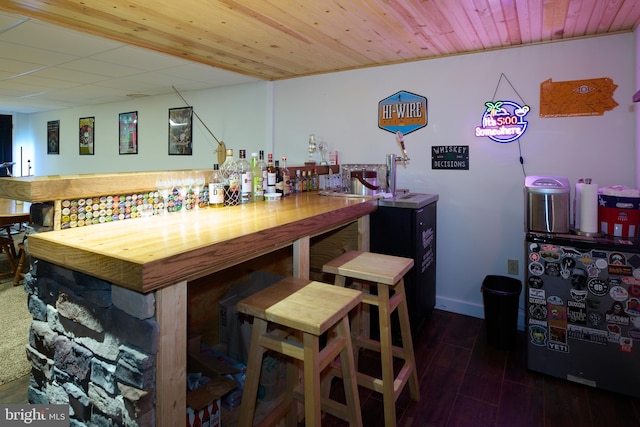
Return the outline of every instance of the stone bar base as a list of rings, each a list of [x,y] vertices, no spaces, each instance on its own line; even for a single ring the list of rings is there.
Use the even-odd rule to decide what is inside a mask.
[[[29,273],[25,275],[24,287],[29,294],[28,306],[33,318],[26,353],[32,364],[31,383],[28,392],[29,402],[35,404],[69,404],[70,426],[155,426],[156,372],[159,328],[155,318],[155,299],[153,293],[144,295],[116,286],[102,280],[39,260],[34,260]]]

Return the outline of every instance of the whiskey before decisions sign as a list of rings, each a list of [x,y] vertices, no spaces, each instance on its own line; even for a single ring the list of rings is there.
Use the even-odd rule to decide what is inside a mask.
[[[444,169],[465,170],[469,170],[469,146],[432,146],[432,169]]]

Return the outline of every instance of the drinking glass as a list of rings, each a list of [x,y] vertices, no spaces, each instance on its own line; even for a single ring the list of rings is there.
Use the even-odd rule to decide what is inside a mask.
[[[156,182],[156,186],[159,192],[163,199],[163,205],[164,209],[163,210],[166,215],[168,212],[168,206],[169,196],[173,191],[174,185],[173,181],[169,175],[165,175],[158,178]]]
[[[205,179],[203,173],[199,173],[194,176],[192,186],[194,197],[194,208],[199,210],[200,199],[201,193],[204,187],[205,183]]]
[[[181,211],[186,212],[188,201],[189,192],[193,183],[193,178],[188,174],[184,174],[179,177],[177,183],[178,191],[182,200]]]

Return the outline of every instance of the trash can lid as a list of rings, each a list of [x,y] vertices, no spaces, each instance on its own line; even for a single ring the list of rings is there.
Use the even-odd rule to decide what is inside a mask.
[[[483,281],[481,291],[499,295],[520,295],[522,288],[522,282],[518,279],[504,276],[494,275],[487,275]]]

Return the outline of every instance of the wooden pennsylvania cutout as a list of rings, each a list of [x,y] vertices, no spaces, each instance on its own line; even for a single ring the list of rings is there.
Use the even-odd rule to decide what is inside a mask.
[[[540,117],[596,116],[603,115],[605,111],[609,111],[619,105],[613,98],[613,93],[617,87],[610,78],[598,78],[581,80],[554,82],[550,79],[540,84]]]

